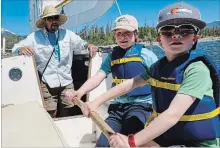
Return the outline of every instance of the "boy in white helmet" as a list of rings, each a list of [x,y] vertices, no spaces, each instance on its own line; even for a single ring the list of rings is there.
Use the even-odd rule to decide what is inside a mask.
[[[122,15],[115,20],[114,28],[113,29],[115,38],[118,45],[114,49],[112,53],[108,55],[107,59],[103,62],[99,71],[92,77],[88,80],[84,84],[81,88],[76,91],[67,91],[66,97],[74,102],[75,99],[79,99],[86,93],[94,89],[106,78],[108,74],[112,73],[113,79],[112,86],[117,85],[126,79],[129,79],[145,71],[145,67],[150,67],[153,63],[157,61],[157,56],[149,50],[145,48],[141,44],[137,44],[136,41],[138,37],[138,22],[133,16],[129,15]],[[127,135],[132,133],[136,133],[144,128],[144,124],[148,118],[152,109],[151,106],[152,103],[150,86],[148,84],[147,86],[138,88],[131,92],[119,97],[116,97],[113,103],[109,107],[108,111],[109,115],[106,121],[111,127],[115,131]],[[106,137],[102,133],[97,142],[96,147],[108,147],[109,143]],[[95,110],[103,103],[98,100],[94,99],[94,100],[86,103],[91,110]],[[84,114],[88,116],[88,114],[84,112]]]
[[[158,32],[158,42],[164,49],[166,56],[151,66],[148,71],[141,74],[118,85],[96,99],[99,102],[104,102],[110,99],[124,94],[139,86],[143,86],[149,83],[152,87],[152,95],[154,112],[150,118],[152,122],[148,121],[146,128],[137,133],[130,134],[128,137],[117,133],[110,137],[110,143],[111,147],[127,147],[150,146],[162,146],[183,145],[193,147],[219,146],[220,125],[219,118],[220,109],[219,104],[220,97],[219,93],[220,87],[219,73],[214,63],[198,49],[195,50],[198,37],[197,33],[206,26],[206,23],[202,21],[199,10],[188,4],[180,2],[166,7],[159,12],[159,22],[156,28]],[[153,139],[156,143],[152,143]]]

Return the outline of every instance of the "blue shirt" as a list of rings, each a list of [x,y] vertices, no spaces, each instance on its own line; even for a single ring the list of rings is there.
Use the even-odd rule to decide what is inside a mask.
[[[69,85],[73,80],[71,75],[72,73],[71,71],[73,55],[73,51],[82,51],[83,53],[84,47],[84,40],[83,40],[77,35],[73,32],[65,29],[59,29],[59,43],[58,41],[60,56],[60,61],[57,59],[58,55],[58,53],[56,57],[56,51],[51,58],[45,71],[42,78],[42,81],[48,84],[50,88],[52,88]],[[25,47],[28,46],[33,48],[34,50],[34,55],[38,71],[42,73],[51,55],[51,51],[53,51],[53,45],[51,44],[55,44],[56,40],[54,40],[54,36],[52,34],[52,41],[49,41],[49,36],[46,30],[47,29],[41,29],[28,35],[27,38],[14,45],[12,49],[12,53],[18,53],[15,51],[18,51],[21,47]],[[57,30],[55,33],[57,37],[58,35]]]
[[[151,103],[152,105],[152,99],[151,95],[147,96],[131,97],[125,95],[115,98],[115,103],[129,103],[136,102],[147,103]],[[144,48],[142,48],[141,55],[142,60],[145,67],[149,67],[158,60],[157,56],[152,52],[148,49]],[[111,64],[112,54],[109,54],[105,60],[102,64],[100,70],[98,71],[103,72],[107,75],[111,73]]]
[[[55,52],[55,56],[58,61],[60,61],[60,51],[58,43],[56,46],[57,38],[55,33],[48,32],[48,38],[50,42],[50,43],[55,49],[54,54]]]

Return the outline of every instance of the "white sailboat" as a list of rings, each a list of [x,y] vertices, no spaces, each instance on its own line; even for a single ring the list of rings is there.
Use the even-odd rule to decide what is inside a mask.
[[[101,132],[99,128],[92,122],[92,120],[81,115],[52,119],[44,108],[44,104],[35,63],[34,59],[32,57],[22,56],[16,56],[8,58],[2,59],[2,146],[5,147],[94,147],[95,143]],[[62,8],[69,16],[69,21],[65,27],[70,29],[72,24],[76,26],[85,23],[103,15],[113,4],[115,0],[99,0],[87,1],[69,0],[72,2]],[[87,74],[84,76],[83,81],[81,79],[77,80],[81,74],[74,71],[75,81],[80,81],[81,85],[88,78],[96,73],[102,62],[106,58],[106,53],[102,53],[100,57],[98,53],[95,58],[89,61],[88,54],[83,54],[75,55],[75,59],[81,63],[82,68],[86,69]],[[30,0],[30,21],[31,31],[36,31],[35,22],[39,17],[45,5],[50,4],[56,5],[64,2],[61,0],[45,1],[35,0],[37,1]],[[111,87],[111,76],[104,81],[94,90],[85,96],[86,101],[90,100],[104,93],[107,89]],[[99,109],[99,115],[104,119],[107,115],[106,105]],[[87,15],[88,11],[90,13],[90,17],[84,17],[83,12]],[[76,13],[68,12],[71,8]],[[79,7],[84,11],[80,11]],[[76,70],[80,72],[80,69]]]

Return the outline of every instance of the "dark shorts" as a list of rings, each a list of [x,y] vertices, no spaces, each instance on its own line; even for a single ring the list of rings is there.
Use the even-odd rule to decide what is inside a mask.
[[[152,111],[152,107],[151,104],[145,103],[126,103],[124,104],[118,103],[116,104],[111,104],[109,107],[108,111],[109,115],[107,119],[105,120],[108,125],[116,132],[126,135],[130,134],[134,134],[144,129],[144,126],[146,122]],[[96,144],[96,147],[108,147],[109,145],[107,138],[102,134],[101,135]]]
[[[62,87],[50,88],[46,83],[42,82],[41,83],[41,87],[44,99],[44,106],[45,108],[52,117],[63,117],[68,115],[67,110],[68,112],[68,108],[70,108],[74,106],[74,104],[69,102],[66,100],[64,95],[65,91],[69,89],[73,89],[74,87],[72,83],[66,86]]]

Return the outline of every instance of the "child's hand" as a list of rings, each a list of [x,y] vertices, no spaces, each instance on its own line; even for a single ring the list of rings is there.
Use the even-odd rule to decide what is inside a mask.
[[[111,134],[109,142],[111,147],[115,147],[120,148],[130,147],[128,143],[128,137],[124,135],[117,133],[112,135]]]
[[[83,95],[83,94],[78,91],[75,91],[74,89],[70,89],[66,91],[65,94],[65,98],[69,101],[74,103],[74,104],[78,103],[76,102],[81,99]]]
[[[88,101],[90,102],[86,102],[83,106],[82,109],[81,109],[83,113],[86,117],[90,117],[90,112],[92,111],[96,111],[98,107],[98,106],[95,102],[91,101]]]

